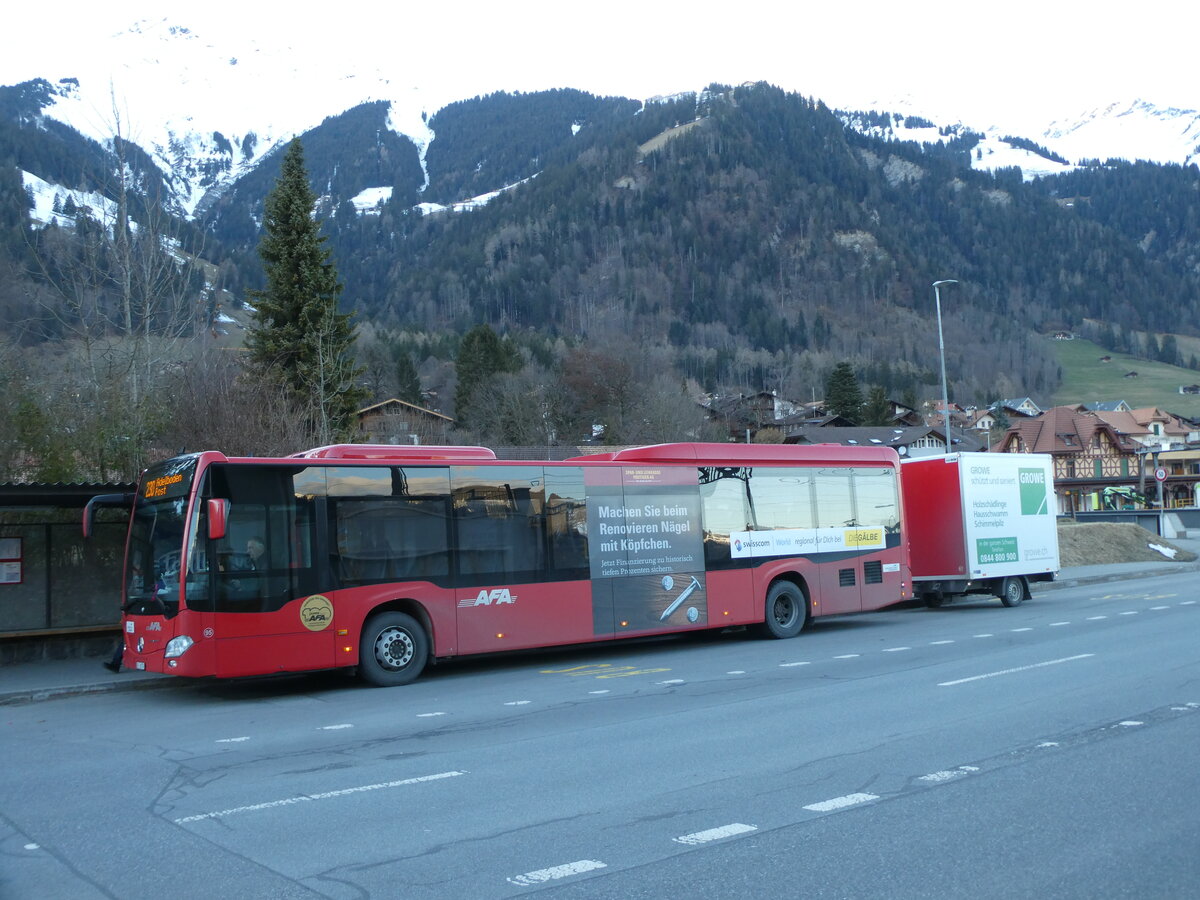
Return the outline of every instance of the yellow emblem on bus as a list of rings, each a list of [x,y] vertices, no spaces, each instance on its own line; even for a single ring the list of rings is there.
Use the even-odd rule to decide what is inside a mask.
[[[332,604],[328,598],[322,595],[312,595],[304,600],[300,608],[300,616],[302,624],[311,631],[320,631],[326,628],[331,624],[333,616],[333,609]]]

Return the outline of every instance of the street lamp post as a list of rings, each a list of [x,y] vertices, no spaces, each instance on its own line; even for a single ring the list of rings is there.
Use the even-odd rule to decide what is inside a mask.
[[[951,453],[951,430],[944,348],[944,343],[940,302],[940,293],[939,289],[941,285],[959,283],[951,279],[935,281],[932,286],[935,292],[935,300],[937,320],[942,394],[945,428],[946,454]]]

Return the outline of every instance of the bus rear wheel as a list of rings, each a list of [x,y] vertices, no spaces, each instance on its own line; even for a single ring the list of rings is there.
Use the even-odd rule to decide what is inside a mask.
[[[807,602],[804,594],[800,587],[790,581],[782,580],[771,585],[766,598],[763,631],[766,636],[778,639],[790,638],[799,634],[806,624],[807,616]]]
[[[425,630],[414,618],[404,613],[392,611],[372,616],[364,627],[360,644],[360,656],[359,673],[364,680],[375,686],[396,686],[409,683],[419,676],[427,662],[429,643]]]

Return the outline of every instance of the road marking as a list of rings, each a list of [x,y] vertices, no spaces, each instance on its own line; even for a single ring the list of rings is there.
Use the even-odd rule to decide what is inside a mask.
[[[1197,601],[1193,600],[1189,600],[1187,601],[1181,601],[1179,605],[1193,605],[1197,603]]]
[[[336,724],[338,725],[322,726],[320,730],[336,730],[349,729],[355,727],[351,724]]]
[[[1119,615],[1126,616],[1134,615],[1138,614],[1138,611],[1126,611],[1119,613]]]
[[[1034,669],[1086,658],[1094,656],[1094,654],[1088,653],[1058,659],[984,674],[946,682],[939,683],[938,686],[951,686]]]
[[[1140,721],[1127,720],[1127,721],[1118,722],[1118,726],[1125,727],[1130,727],[1139,726],[1145,723]]]
[[[913,648],[906,646],[899,647],[887,648],[881,652],[897,652],[910,650]]]
[[[725,673],[731,675],[737,675],[746,674],[745,670],[732,670]]]
[[[865,793],[856,793],[804,806],[804,809],[816,812],[828,812],[853,806],[879,799],[877,795]]]
[[[802,661],[798,662],[792,662],[780,664],[780,667],[795,667],[808,665],[811,663],[807,661]]]
[[[646,669],[634,669],[630,671],[614,671],[596,675],[596,678],[601,679],[628,677],[632,676],[657,673],[670,671],[670,668],[650,668]]]
[[[681,684],[685,683],[684,679],[672,679],[656,683],[662,685],[670,685]]]
[[[737,823],[673,838],[675,842],[683,844],[696,845],[756,831],[756,826]]]
[[[1046,742],[1042,742],[1037,745],[1038,748],[1051,748],[1060,746],[1059,742],[1048,741]]]
[[[945,770],[928,774],[929,775],[920,776],[918,780],[927,782],[938,783],[950,780],[970,773],[979,771],[979,767],[967,766],[961,766],[952,770]]]
[[[446,715],[446,712],[433,712],[423,713],[417,714],[417,717],[434,717]]]
[[[853,653],[855,654],[847,654],[835,656],[834,659],[847,659],[856,658],[860,656],[860,654]]]
[[[1021,628],[1011,629],[1011,632],[1026,632],[1034,630],[1032,627],[1023,627]]]
[[[1068,621],[1061,621],[1057,622],[1050,623],[1049,627],[1057,627],[1066,626],[1072,623]]]
[[[200,814],[174,819],[175,824],[182,824],[203,820],[221,818],[237,814],[301,803],[335,798],[352,794],[428,782],[450,778],[467,774],[462,771],[451,771],[424,776],[313,794],[233,808],[220,811]]]
[[[31,843],[24,845],[24,849],[32,851],[33,850],[40,849],[40,845],[36,843]]]
[[[580,860],[574,862],[535,871],[505,879],[510,883],[521,886],[531,886],[608,867],[605,863],[595,860]]]
[[[601,690],[589,691],[589,694],[594,695],[599,695],[606,694],[611,691],[607,689]]]
[[[1106,619],[1108,615],[1098,615],[1092,616],[1087,618],[1088,621],[1093,621]]]
[[[982,633],[973,635],[974,638],[989,638],[995,635],[991,633]]]
[[[931,645],[942,645],[951,644],[955,642],[954,640],[942,640],[930,642]]]
[[[1165,610],[1170,608],[1169,606],[1162,605],[1158,606],[1151,607],[1151,610]]]
[[[241,737],[232,738],[224,739],[219,739],[214,742],[221,743],[233,743],[242,742],[250,740],[250,736],[243,736]]]
[[[509,706],[513,706],[528,705],[533,701],[527,700],[518,700],[516,701],[506,701],[504,705]]]

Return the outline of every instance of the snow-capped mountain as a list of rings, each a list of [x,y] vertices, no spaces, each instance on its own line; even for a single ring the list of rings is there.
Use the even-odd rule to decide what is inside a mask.
[[[425,121],[444,104],[460,98],[435,95],[433,88],[390,73],[395,58],[385,53],[351,56],[314,52],[308,46],[271,49],[233,28],[209,35],[166,18],[143,21],[100,40],[106,42],[105,51],[73,62],[70,70],[52,71],[63,64],[48,62],[44,77],[55,86],[54,98],[43,113],[106,145],[119,133],[144,149],[164,172],[177,210],[191,216],[280,145],[335,115],[368,101],[389,102],[389,128],[411,139],[423,156],[434,136]],[[921,116],[917,102],[874,107],[894,114],[889,121],[845,113],[846,125],[876,136],[925,143],[976,135],[971,165],[990,170],[1019,166],[1026,178],[1062,173],[1087,160],[1122,158],[1187,164],[1200,158],[1200,111],[1165,107],[1138,99],[1076,114],[1069,110],[1049,123],[1028,123],[1020,131],[966,117]]]

